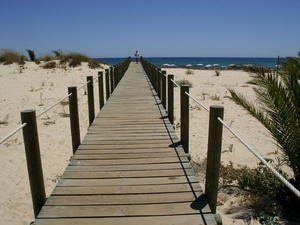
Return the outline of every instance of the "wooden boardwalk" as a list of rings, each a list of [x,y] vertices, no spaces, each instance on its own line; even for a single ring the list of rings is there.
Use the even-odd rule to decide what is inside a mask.
[[[189,225],[216,224],[214,217],[207,204],[185,153],[178,143],[179,141],[143,69],[140,64],[131,63],[128,70],[111,96],[90,127],[86,136],[77,150],[56,187],[40,212],[34,224],[39,225],[106,225],[121,224],[158,225],[175,225],[184,224]]]

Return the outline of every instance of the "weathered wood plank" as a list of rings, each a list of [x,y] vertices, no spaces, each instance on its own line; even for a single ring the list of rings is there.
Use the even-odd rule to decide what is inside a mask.
[[[95,195],[99,194],[106,195],[112,195],[117,194],[115,195],[126,194],[141,194],[162,193],[185,192],[198,192],[202,191],[198,183],[190,183],[192,184],[181,183],[181,184],[148,185],[144,185],[110,186],[87,186],[89,187],[82,186],[78,187],[73,187],[57,186],[53,191],[52,195]]]
[[[130,178],[102,179],[62,179],[59,181],[57,186],[102,186],[119,185],[117,186],[124,185],[142,185],[140,184],[146,185],[161,184],[159,185],[167,184],[171,184],[197,182],[196,178],[192,176],[188,177],[184,176],[174,176],[170,177],[165,177],[161,178],[161,177],[140,178],[138,179],[134,178]]]
[[[189,202],[187,203],[158,204],[135,205],[125,205],[89,206],[44,206],[39,214],[38,218],[54,218],[61,217],[59,218],[78,217],[111,217],[134,216],[164,216],[171,215],[194,214],[199,214],[201,207],[201,203],[195,202]]]
[[[64,179],[81,179],[100,178],[98,179],[105,178],[131,178],[152,177],[164,177],[179,176],[183,176],[187,175],[189,176],[193,175],[193,171],[191,169],[187,170],[177,169],[178,170],[173,169],[175,170],[165,170],[143,171],[134,171],[110,172],[104,171],[106,172],[92,171],[65,171],[65,172],[62,177]]]

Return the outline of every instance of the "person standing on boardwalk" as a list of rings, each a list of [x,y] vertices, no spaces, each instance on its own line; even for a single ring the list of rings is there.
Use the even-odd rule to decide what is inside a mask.
[[[136,63],[138,63],[140,55],[138,51],[137,49],[134,55],[136,58]]]

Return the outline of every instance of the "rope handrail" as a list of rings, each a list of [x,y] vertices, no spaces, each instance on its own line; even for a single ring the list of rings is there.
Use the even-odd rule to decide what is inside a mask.
[[[63,98],[56,102],[52,105],[36,115],[37,119],[38,118],[42,115],[49,111],[50,110],[63,101],[67,98],[73,94],[71,93],[69,94]]]
[[[171,82],[176,85],[176,86],[180,88],[180,85],[172,79],[171,78]]]
[[[90,81],[85,82],[83,85],[82,84],[79,88],[78,86],[78,90],[79,90],[85,87]]]
[[[194,97],[187,92],[184,93],[187,95],[194,101],[204,109],[208,112],[209,112],[209,108],[207,107],[199,101]]]
[[[288,181],[275,169],[253,148],[228,125],[225,123],[226,122],[219,117],[218,116],[218,121],[231,133],[250,151],[253,155],[261,161],[264,165],[268,167],[275,176],[282,182],[299,198],[300,198],[300,191],[298,190]]]
[[[0,145],[7,141],[8,139],[14,135],[24,127],[28,124],[24,123],[17,127],[5,136],[4,137],[0,139]],[[73,94],[71,93],[69,94],[63,98],[56,102],[52,105],[36,115],[37,119],[38,118],[50,110],[63,101],[67,98]],[[81,89],[89,83],[91,81],[88,81],[83,84],[83,85],[78,88],[78,90]]]
[[[12,131],[0,140],[0,144],[1,144],[3,143],[19,131],[28,124],[24,123],[22,124],[21,125],[17,127]]]

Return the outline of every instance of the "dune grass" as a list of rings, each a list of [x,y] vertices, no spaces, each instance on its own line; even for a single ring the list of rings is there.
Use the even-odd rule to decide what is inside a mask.
[[[19,53],[9,49],[1,49],[0,52],[0,63],[3,63],[5,65],[9,65],[14,63],[18,63],[20,65],[24,65],[27,58]]]

